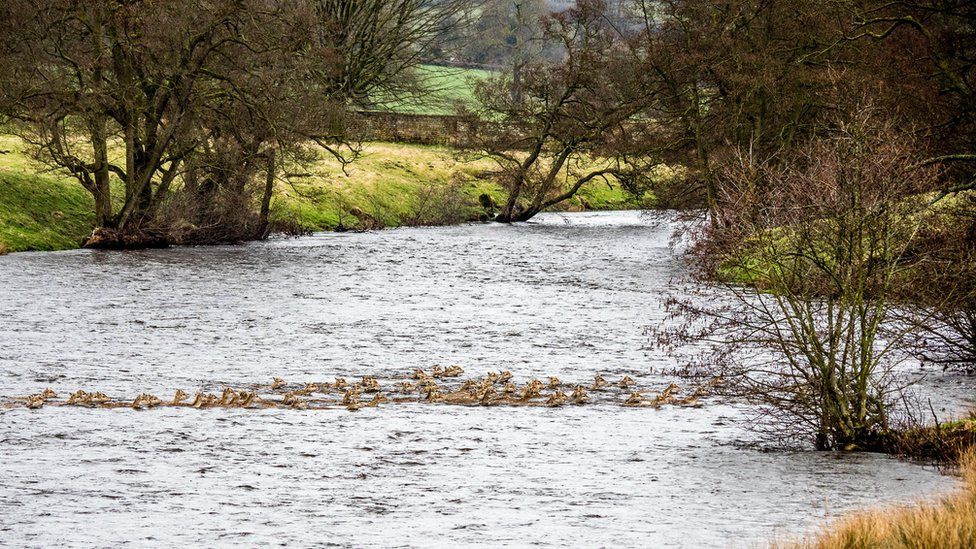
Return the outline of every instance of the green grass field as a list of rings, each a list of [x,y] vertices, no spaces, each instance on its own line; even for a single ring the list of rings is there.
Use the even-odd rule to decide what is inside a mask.
[[[485,70],[455,68],[431,65],[425,65],[419,69],[418,76],[428,93],[416,98],[393,99],[375,98],[381,108],[409,114],[448,115],[457,114],[459,106],[473,107],[475,103],[474,90],[476,83],[491,76],[492,72]]]
[[[93,201],[89,193],[73,180],[41,172],[40,167],[31,162],[23,153],[21,143],[16,138],[0,136],[0,221],[0,250],[12,251],[31,250],[52,250],[76,248],[91,231],[94,220]]]

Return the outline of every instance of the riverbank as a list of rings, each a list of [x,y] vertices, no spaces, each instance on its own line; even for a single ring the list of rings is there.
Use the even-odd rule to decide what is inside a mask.
[[[932,425],[894,430],[885,436],[878,450],[895,455],[919,461],[937,463],[945,465],[958,465],[964,457],[976,450],[976,410],[971,410],[968,415],[960,419]]]
[[[279,185],[273,203],[273,218],[279,227],[308,232],[339,230],[355,230],[424,225],[442,225],[476,221],[486,218],[485,198],[496,204],[504,199],[504,191],[485,174],[493,167],[486,161],[466,161],[449,147],[378,143],[366,143],[362,157],[345,169],[334,159],[324,158],[308,172]],[[26,156],[18,139],[0,135],[0,252],[64,250],[79,247],[94,227],[93,203],[89,194],[74,180],[50,172],[46,173]],[[563,205],[560,211],[591,211],[633,209],[650,206],[649,202],[635,199],[616,186],[597,183],[583,189],[576,198]]]
[[[962,489],[957,493],[937,501],[927,502],[908,507],[881,509],[853,515],[825,528],[821,534],[794,544],[775,546],[797,549],[845,549],[882,547],[891,549],[902,548],[966,548],[976,546],[976,454],[970,452],[964,458],[960,471],[963,483]]]

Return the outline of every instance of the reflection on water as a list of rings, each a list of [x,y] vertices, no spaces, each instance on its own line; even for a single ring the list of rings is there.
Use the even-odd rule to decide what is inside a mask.
[[[399,406],[359,410],[92,410],[63,408],[0,410],[0,545],[117,545],[124,541],[205,545],[285,543],[348,546],[528,545],[549,546],[748,546],[769,537],[803,532],[821,518],[882,500],[904,500],[949,489],[953,481],[932,470],[879,456],[756,451],[735,421],[747,412],[737,405],[713,402],[702,408],[631,409],[597,405],[560,409]],[[668,384],[652,370],[672,364],[649,348],[643,328],[664,318],[657,299],[683,271],[667,245],[673,225],[669,220],[630,213],[543,215],[536,224],[407,229],[284,240],[241,246],[107,253],[17,254],[0,258],[0,400],[52,387],[62,393],[84,388],[122,395],[268,383],[273,375],[298,382],[367,375],[394,378],[437,364],[461,364],[470,375],[509,369],[526,378],[556,375],[567,383],[591,381],[595,374],[634,377],[642,387]],[[972,389],[971,381],[939,376],[926,385],[949,405]]]

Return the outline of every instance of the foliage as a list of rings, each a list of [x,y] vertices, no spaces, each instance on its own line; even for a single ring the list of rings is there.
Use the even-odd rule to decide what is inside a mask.
[[[415,89],[411,70],[420,64],[425,42],[454,22],[460,0],[432,3],[423,0],[367,1],[244,1],[134,2],[45,0],[40,2],[11,1],[0,6],[0,114],[10,117],[10,126],[32,145],[34,157],[76,179],[94,197],[96,228],[88,244],[109,247],[145,243],[230,241],[265,236],[278,165],[310,158],[309,143],[317,144],[343,160],[356,149],[345,148],[344,113],[348,103],[363,103],[374,91],[397,97]],[[111,157],[109,148],[119,142],[124,150],[121,159]],[[124,187],[124,200],[116,205],[114,186]]]
[[[467,163],[457,157],[457,152],[443,147],[382,143],[365,143],[358,162],[345,166],[333,157],[324,155],[311,165],[302,167],[308,173],[277,181],[271,211],[271,222],[275,228],[292,232],[367,228],[371,218],[375,228],[477,221],[486,217],[486,210],[478,201],[485,194],[496,204],[504,201],[504,190],[483,175],[492,166],[485,162]],[[94,226],[91,196],[70,179],[57,177],[50,173],[38,173],[40,167],[22,153],[22,145],[14,138],[0,136],[0,148],[10,152],[0,155],[0,245],[12,251],[68,249],[78,247]],[[652,206],[652,202],[637,202],[620,188],[595,185],[582,190],[577,200],[565,203],[562,210],[594,210],[627,209]]]

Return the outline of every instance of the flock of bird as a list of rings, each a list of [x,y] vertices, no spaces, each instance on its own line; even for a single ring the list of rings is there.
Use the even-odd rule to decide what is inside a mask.
[[[128,407],[139,410],[161,407],[266,409],[271,408],[310,409],[345,408],[351,411],[388,404],[420,403],[477,406],[548,406],[581,405],[597,401],[632,407],[657,408],[666,405],[695,406],[716,387],[722,383],[722,378],[715,378],[685,393],[674,382],[655,394],[637,390],[635,380],[627,375],[613,383],[598,374],[591,384],[564,384],[556,377],[549,377],[547,381],[532,379],[521,386],[515,383],[511,371],[491,372],[482,377],[460,381],[464,371],[460,366],[434,367],[430,373],[417,368],[409,379],[393,382],[389,389],[385,389],[377,378],[368,375],[352,383],[341,377],[326,383],[289,384],[277,377],[268,385],[261,385],[246,389],[225,388],[220,394],[197,392],[193,397],[178,389],[171,400],[165,400],[151,394],[141,393],[132,400],[111,398],[101,391],[89,392],[79,390],[62,399],[51,389],[7,402],[6,407],[22,407],[37,409],[46,406],[79,406],[93,408],[119,408]]]

